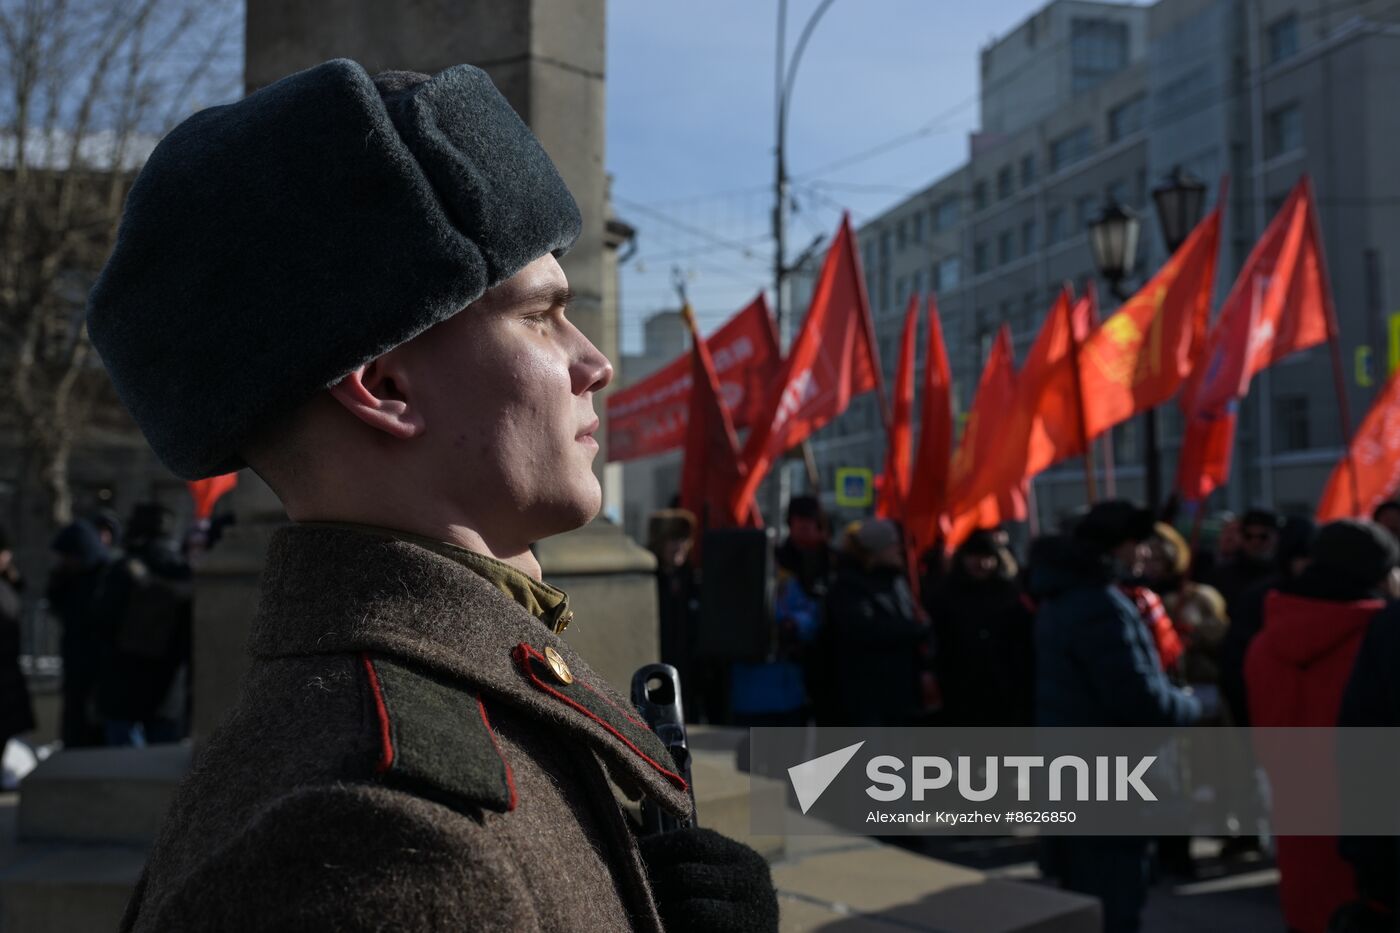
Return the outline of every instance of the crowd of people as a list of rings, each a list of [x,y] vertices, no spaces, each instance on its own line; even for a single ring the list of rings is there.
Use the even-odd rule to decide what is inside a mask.
[[[207,529],[182,538],[175,533],[173,512],[157,503],[136,505],[125,522],[106,509],[63,526],[50,541],[52,562],[44,592],[48,612],[59,628],[59,652],[62,663],[62,691],[57,734],[63,747],[134,746],[176,742],[188,734],[192,599],[191,553],[209,545]],[[33,706],[20,665],[22,579],[0,528],[0,745],[35,728]]]
[[[1031,540],[1022,564],[1003,529],[978,529],[946,557],[941,546],[928,549],[911,575],[902,531],[888,519],[859,520],[834,534],[816,498],[801,496],[788,506],[786,539],[777,547],[771,651],[763,659],[702,657],[695,649],[702,571],[688,557],[695,519],[674,509],[655,517],[651,542],[659,557],[663,656],[698,686],[687,690],[689,719],[740,725],[941,726],[1400,726],[1400,604],[1400,503],[1386,502],[1369,521],[1340,520],[1318,528],[1307,518],[1284,518],[1265,508],[1222,518],[1212,548],[1194,548],[1176,528],[1128,501],[1101,501],[1058,533]],[[1283,916],[1291,931],[1322,933],[1330,929],[1389,929],[1394,922],[1399,871],[1394,838],[1281,837],[1274,840]],[[1189,838],[1065,837],[1046,840],[1040,866],[1065,887],[1100,898],[1108,932],[1137,930],[1151,880],[1157,873],[1191,874]],[[1224,840],[1226,857],[1258,851],[1259,839],[1247,836]]]

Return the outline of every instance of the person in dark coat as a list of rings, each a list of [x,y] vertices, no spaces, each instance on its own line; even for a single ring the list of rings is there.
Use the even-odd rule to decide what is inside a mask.
[[[919,711],[920,648],[929,633],[920,619],[904,565],[904,550],[898,525],[888,519],[869,519],[846,536],[846,559],[828,595],[824,636],[832,658],[831,724],[843,726],[901,726],[913,723]]]
[[[1145,544],[1155,530],[1153,513],[1120,499],[1097,503],[1081,520],[1069,538],[1043,538],[1034,543],[1030,557],[1030,589],[1039,606],[1035,620],[1036,724],[1042,726],[1162,726],[1191,724],[1201,718],[1203,710],[1196,697],[1170,683],[1161,667],[1151,635],[1137,608],[1117,584],[1140,577],[1148,554]],[[1054,839],[1050,862],[1063,887],[1101,899],[1105,933],[1133,933],[1138,930],[1149,883],[1149,841],[1143,837],[1067,837]]]
[[[1034,713],[1034,651],[1033,612],[1019,584],[1016,561],[992,531],[977,530],[954,553],[950,571],[928,601],[935,642],[934,664],[943,701],[943,721],[950,726],[1030,726]]]
[[[123,931],[425,930],[776,933],[778,905],[765,859],[743,844],[695,826],[641,838],[613,788],[686,820],[690,789],[663,743],[561,637],[573,618],[567,594],[544,582],[534,543],[588,524],[601,509],[597,400],[612,380],[612,365],[573,322],[562,257],[585,229],[578,206],[540,144],[483,70],[460,64],[432,76],[399,70],[371,76],[358,63],[338,58],[266,85],[235,102],[198,112],[162,138],[130,188],[114,250],[90,295],[86,326],[121,399],[164,464],[188,481],[251,466],[278,497],[292,522],[270,538],[241,693],[220,725],[201,741],[192,769],[176,792],[120,926]]]
[[[1392,604],[1374,616],[1368,625],[1353,667],[1343,692],[1337,723],[1341,727],[1400,727],[1400,642],[1400,604]],[[1358,896],[1355,911],[1370,916],[1374,929],[1394,929],[1400,922],[1400,834],[1343,837],[1340,841],[1340,853],[1352,869]],[[1361,796],[1348,794],[1344,775],[1340,794],[1344,815],[1349,800],[1361,800]],[[1367,820],[1384,821],[1385,815],[1368,811],[1358,814]],[[1400,804],[1391,809],[1391,818],[1400,819]]]
[[[56,561],[51,572],[46,594],[50,610],[61,624],[60,652],[63,664],[62,704],[60,737],[65,747],[72,748],[104,745],[103,730],[95,708],[95,692],[102,658],[102,635],[94,609],[94,595],[109,561],[109,555],[94,526],[79,519],[60,530],[50,545]]]
[[[1344,691],[1368,626],[1384,606],[1384,598],[1398,595],[1395,570],[1400,561],[1400,546],[1389,532],[1370,521],[1338,520],[1323,527],[1316,537],[1309,565],[1295,582],[1269,594],[1265,602],[1263,627],[1248,649],[1245,670],[1251,724],[1256,727],[1332,727],[1338,722]],[[1288,926],[1300,933],[1325,933],[1332,912],[1356,896],[1353,873],[1340,856],[1335,836],[1278,837],[1276,841],[1280,899]],[[1273,802],[1276,809],[1305,807],[1308,801],[1290,798],[1289,785],[1275,778]],[[1261,745],[1257,751],[1265,771],[1278,775],[1293,766],[1290,760],[1271,760],[1272,749]]]
[[[13,563],[13,555],[5,529],[0,525],[0,752],[10,739],[32,730],[35,726],[32,704],[27,684],[19,663],[21,644],[21,606],[20,593],[22,578]]]
[[[693,557],[697,523],[693,513],[677,508],[653,512],[648,520],[647,547],[657,559],[658,622],[661,661],[675,667],[680,678],[683,711],[687,722],[714,721],[722,714],[714,702],[717,693],[712,664],[700,659],[696,651],[699,628],[699,583]],[[724,686],[720,677],[718,687]]]
[[[97,711],[104,724],[104,739],[107,745],[118,746],[171,743],[182,737],[185,703],[179,680],[190,662],[192,601],[191,570],[173,533],[173,512],[154,502],[136,506],[127,524],[122,557],[108,564],[94,595],[94,612],[102,633],[103,647],[96,690]]]
[[[1228,613],[1233,618],[1240,598],[1248,590],[1275,572],[1280,532],[1283,523],[1277,513],[1267,509],[1255,508],[1246,512],[1239,522],[1239,547],[1232,557],[1224,559],[1205,582],[1215,587],[1225,599]]]
[[[1269,592],[1287,588],[1297,581],[1310,561],[1310,555],[1317,528],[1311,520],[1303,517],[1289,517],[1282,527],[1275,555],[1275,571],[1236,596],[1233,605],[1226,604],[1229,623],[1222,638],[1218,655],[1220,690],[1232,725],[1248,727],[1250,722],[1244,675],[1245,658],[1250,644],[1262,628],[1264,603]]]

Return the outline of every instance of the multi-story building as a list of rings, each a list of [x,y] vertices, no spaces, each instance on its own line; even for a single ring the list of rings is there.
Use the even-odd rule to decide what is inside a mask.
[[[928,289],[937,294],[952,366],[956,410],[966,410],[996,330],[1009,323],[1019,355],[1025,352],[1063,281],[1081,289],[1095,275],[1086,228],[1110,200],[1133,208],[1143,220],[1137,284],[1166,259],[1149,190],[1178,164],[1206,182],[1212,204],[1222,175],[1231,176],[1217,287],[1221,299],[1262,229],[1302,173],[1310,173],[1316,190],[1342,336],[1340,349],[1354,425],[1400,355],[1400,286],[1400,188],[1388,156],[1400,139],[1400,111],[1388,101],[1400,87],[1392,64],[1400,58],[1400,6],[1376,2],[1337,3],[1326,0],[1161,0],[1152,7],[1056,0],[981,52],[982,129],[971,137],[968,162],[859,228],[859,238],[883,367],[892,374],[907,296]],[[1343,442],[1329,349],[1321,347],[1297,355],[1258,379],[1243,409],[1233,477],[1214,505],[1271,502],[1288,512],[1310,512]],[[834,498],[829,478],[843,465],[881,469],[885,440],[872,395],[812,439],[827,500]],[[1085,504],[1082,464],[1048,470],[1034,483],[1040,523],[1045,527]],[[1113,430],[1111,444],[1117,494],[1143,496],[1143,427],[1135,420]],[[1159,446],[1164,487],[1170,488],[1180,445],[1181,417],[1171,404],[1159,409]],[[1104,314],[1115,303],[1100,284]]]

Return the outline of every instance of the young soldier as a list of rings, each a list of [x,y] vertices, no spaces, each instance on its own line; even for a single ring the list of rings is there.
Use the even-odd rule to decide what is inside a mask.
[[[777,905],[765,863],[749,848],[694,828],[639,843],[613,795],[610,782],[681,814],[687,791],[660,742],[559,636],[572,617],[566,595],[542,582],[530,543],[588,522],[598,511],[594,397],[613,377],[610,364],[567,318],[568,286],[557,260],[580,232],[578,208],[541,147],[480,70],[461,65],[432,77],[400,71],[370,77],[358,64],[338,59],[281,80],[237,103],[196,113],[161,142],[132,188],[116,248],[91,297],[88,328],[123,400],[166,465],[190,479],[251,465],[280,497],[293,523],[272,539],[250,646],[254,660],[235,710],[206,743],[175,801],[124,920],[124,930],[776,930]]]

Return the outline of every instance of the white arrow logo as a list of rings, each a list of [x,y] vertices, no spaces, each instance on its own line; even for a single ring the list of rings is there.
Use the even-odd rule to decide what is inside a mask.
[[[802,813],[805,815],[863,745],[863,741],[789,768],[788,773],[796,794]]]

